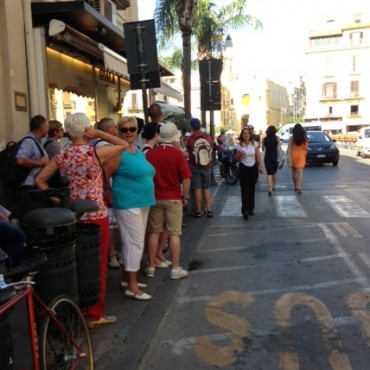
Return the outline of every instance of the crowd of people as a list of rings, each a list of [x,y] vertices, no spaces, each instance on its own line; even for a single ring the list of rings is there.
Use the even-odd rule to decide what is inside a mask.
[[[213,218],[211,186],[211,164],[199,165],[193,155],[197,139],[202,138],[212,145],[212,138],[203,131],[201,121],[195,117],[190,120],[191,133],[181,133],[173,122],[164,123],[160,106],[154,103],[149,108],[150,122],[145,123],[134,117],[121,117],[116,124],[111,118],[103,118],[93,127],[84,112],[68,115],[63,124],[58,121],[49,121],[40,115],[31,118],[27,136],[34,140],[23,140],[17,155],[17,164],[30,170],[27,177],[15,191],[18,202],[12,215],[0,213],[0,230],[7,238],[14,264],[19,263],[22,248],[26,241],[26,235],[10,223],[10,217],[22,218],[25,213],[40,206],[29,195],[29,191],[36,188],[47,190],[56,175],[69,178],[70,199],[87,199],[95,201],[99,207],[98,211],[85,213],[78,222],[97,225],[101,228],[100,269],[100,296],[97,303],[84,309],[91,328],[115,323],[116,317],[105,314],[105,300],[107,267],[122,268],[120,284],[125,296],[144,302],[153,298],[144,291],[148,284],[138,281],[138,272],[142,267],[147,277],[153,278],[157,268],[169,268],[171,279],[187,278],[189,272],[181,267],[180,260],[184,210],[192,193],[194,201],[194,218],[201,218],[203,214],[209,218]],[[239,164],[239,175],[241,191],[241,213],[245,220],[254,215],[255,203],[255,189],[259,175],[266,171],[269,197],[276,188],[276,175],[279,165],[278,152],[282,145],[276,134],[276,127],[269,126],[262,141],[264,157],[261,156],[261,142],[251,127],[243,127],[237,139],[235,157]],[[297,124],[288,145],[288,162],[292,169],[294,192],[301,193],[307,139],[301,125]],[[62,148],[59,142],[66,131],[70,143]],[[223,131],[217,139],[217,143],[221,148],[225,141]],[[170,258],[165,258],[163,251],[168,243]],[[110,204],[104,196],[107,191],[113,197]]]

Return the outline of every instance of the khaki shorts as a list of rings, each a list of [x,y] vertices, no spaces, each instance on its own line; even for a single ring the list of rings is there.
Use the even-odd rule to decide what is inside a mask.
[[[150,209],[147,227],[147,232],[159,233],[163,231],[163,225],[165,224],[168,231],[169,235],[175,235],[180,236],[182,232],[183,205],[181,200],[159,200],[156,205],[151,207]]]

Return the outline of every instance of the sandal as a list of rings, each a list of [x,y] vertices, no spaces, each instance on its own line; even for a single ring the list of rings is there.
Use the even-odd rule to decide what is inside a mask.
[[[195,212],[194,215],[195,218],[201,218],[202,214],[201,212]]]
[[[207,216],[208,218],[212,218],[213,216],[213,215],[212,211],[207,211]]]

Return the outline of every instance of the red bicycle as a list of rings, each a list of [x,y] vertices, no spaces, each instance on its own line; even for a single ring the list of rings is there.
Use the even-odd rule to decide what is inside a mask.
[[[89,330],[85,318],[79,307],[68,296],[57,296],[48,307],[34,291],[32,278],[37,270],[48,259],[43,252],[12,269],[4,271],[0,276],[0,318],[6,318],[7,314],[19,303],[24,300],[26,301],[28,324],[33,365],[33,370],[70,369],[81,369],[94,370],[94,362],[93,349]],[[12,368],[13,358],[12,350],[10,353],[2,353],[1,363],[5,364],[6,368]],[[24,280],[13,282],[6,282],[16,276],[26,276]]]

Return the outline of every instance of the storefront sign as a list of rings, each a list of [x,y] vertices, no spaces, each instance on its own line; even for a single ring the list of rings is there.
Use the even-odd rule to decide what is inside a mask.
[[[99,72],[99,79],[103,81],[105,81],[112,84],[116,84],[115,74],[114,76],[114,74],[107,71],[103,69],[100,69]]]

